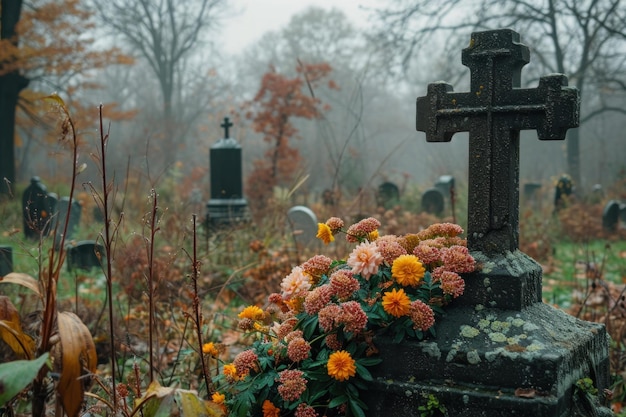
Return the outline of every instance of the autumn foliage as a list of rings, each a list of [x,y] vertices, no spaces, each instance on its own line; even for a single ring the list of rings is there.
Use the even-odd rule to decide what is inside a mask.
[[[298,137],[298,130],[293,123],[293,118],[315,119],[320,118],[323,112],[329,109],[329,105],[325,105],[315,95],[314,88],[325,82],[328,88],[334,89],[338,88],[328,77],[332,69],[328,63],[304,64],[300,62],[296,69],[297,75],[292,78],[279,73],[273,68],[263,76],[260,88],[253,100],[246,105],[250,108],[246,116],[251,119],[254,131],[263,135],[263,139],[269,146],[264,154],[264,158],[254,161],[254,166],[247,179],[247,194],[253,207],[257,204],[264,204],[275,186],[286,186],[292,183],[302,160],[300,153],[291,140]]]

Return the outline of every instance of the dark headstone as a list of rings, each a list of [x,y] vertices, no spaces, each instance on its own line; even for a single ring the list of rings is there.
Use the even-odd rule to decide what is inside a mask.
[[[224,137],[212,146],[210,150],[210,199],[207,205],[209,226],[214,226],[228,224],[244,220],[249,217],[247,200],[243,197],[242,164],[242,149],[235,139],[229,137],[229,129],[233,125],[226,116],[221,127],[225,129]]]
[[[568,175],[563,175],[559,180],[555,188],[555,196],[554,201],[555,211],[557,211],[564,207],[567,201],[567,198],[570,197],[573,191],[573,184],[571,179]]]
[[[92,240],[86,240],[84,241],[80,241],[70,245],[67,248],[67,268],[70,272],[77,269],[90,270],[94,267],[101,267],[102,263],[104,260],[105,254],[104,247]]]
[[[433,188],[426,190],[422,196],[422,210],[430,214],[440,215],[444,211],[445,205],[444,200],[444,196],[441,191],[437,188]]]
[[[542,185],[541,183],[537,183],[532,182],[528,183],[525,183],[523,189],[523,194],[526,199],[531,200],[534,198],[538,190],[541,189]]]
[[[58,202],[57,208],[58,206],[56,221],[56,228],[55,245],[57,245],[57,249],[61,242],[66,219],[69,211],[69,216],[67,229],[67,233],[65,241],[69,244],[69,240],[73,239],[77,230],[78,230],[82,213],[82,207],[79,200],[74,199],[70,205],[70,197],[62,197]]]
[[[580,398],[575,389],[576,380],[591,377],[599,395],[590,399],[606,402],[604,391],[610,384],[607,332],[603,325],[579,320],[542,302],[541,285],[542,267],[518,249],[519,195],[519,130],[536,129],[541,140],[564,139],[567,129],[579,125],[579,102],[577,90],[567,87],[567,78],[561,74],[542,77],[536,89],[520,89],[521,68],[529,61],[529,49],[519,42],[519,34],[509,29],[473,33],[469,46],[463,50],[463,63],[471,70],[471,92],[454,94],[450,85],[441,82],[429,85],[428,95],[417,99],[417,129],[426,132],[427,141],[449,141],[455,132],[469,131],[468,247],[481,269],[465,276],[465,292],[435,325],[435,338],[413,343],[394,344],[386,338],[377,343],[384,361],[374,372],[376,379],[371,383],[365,400],[369,407],[368,415],[391,417],[418,417],[427,397],[431,395],[447,408],[447,416],[493,417],[527,415],[539,417],[573,417]],[[585,402],[590,415],[610,415],[610,410],[595,403]]]
[[[603,210],[602,216],[602,220],[603,228],[607,230],[612,231],[616,230],[619,224],[620,216],[620,203],[614,200],[610,200],[605,206]]]
[[[0,277],[2,277],[13,271],[13,266],[12,247],[7,245],[0,245]]]
[[[439,177],[435,183],[435,187],[442,193],[445,198],[451,198],[454,192],[455,186],[455,178],[450,175],[444,175]]]
[[[31,179],[31,183],[25,190],[22,197],[23,223],[25,238],[38,239],[40,235],[47,236],[52,228],[56,209],[57,198],[55,194],[47,192],[47,188],[41,181],[39,177],[36,176]]]
[[[626,224],[626,203],[622,203],[621,205],[620,203],[620,218],[622,222]]]
[[[384,182],[378,187],[377,200],[379,207],[389,208],[399,203],[400,196],[400,192],[399,187],[395,184],[391,182]]]
[[[313,243],[317,243],[316,235],[317,233],[318,223],[317,218],[313,211],[307,207],[303,206],[294,206],[288,210],[287,217],[295,240],[298,246],[303,248],[307,247]]]

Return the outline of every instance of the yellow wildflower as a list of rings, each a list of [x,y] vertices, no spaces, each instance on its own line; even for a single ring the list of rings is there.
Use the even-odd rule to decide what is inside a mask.
[[[325,223],[318,223],[318,232],[316,236],[318,238],[324,242],[324,244],[329,244],[329,243],[334,241],[334,237],[330,227]]]
[[[339,381],[344,381],[356,375],[356,371],[355,362],[350,353],[344,350],[334,352],[330,356],[327,365],[328,375]]]
[[[395,288],[390,292],[385,292],[383,298],[382,304],[385,311],[389,314],[395,317],[399,317],[406,316],[409,312],[411,301],[409,297],[406,294],[403,289],[398,290],[397,292]]]
[[[425,270],[422,264],[416,256],[406,254],[408,255],[401,255],[393,261],[391,270],[392,272],[392,276],[401,286],[417,286],[421,281],[425,274]]]
[[[238,317],[241,319],[248,319],[256,321],[257,320],[262,320],[264,317],[264,313],[262,309],[257,306],[252,305],[247,307],[246,306],[243,311],[239,313]]]
[[[219,353],[213,342],[211,342],[203,344],[202,349],[202,353],[210,355],[214,357],[217,357]]]

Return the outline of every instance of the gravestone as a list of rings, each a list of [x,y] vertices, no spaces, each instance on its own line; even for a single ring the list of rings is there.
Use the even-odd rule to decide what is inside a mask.
[[[602,217],[602,224],[604,229],[610,231],[614,231],[618,228],[620,217],[620,206],[619,202],[614,200],[610,200],[605,206],[603,210]]]
[[[318,243],[316,238],[318,223],[317,218],[314,212],[306,206],[299,206],[301,205],[290,208],[287,213],[287,216],[294,239],[299,248],[305,248]]]
[[[105,253],[104,248],[102,245],[93,240],[86,240],[70,244],[67,248],[67,268],[69,272],[79,269],[88,271],[95,267],[101,267],[104,260]]]
[[[233,125],[226,116],[221,126],[224,130],[224,137],[218,140],[210,149],[210,199],[207,205],[207,212],[208,225],[214,227],[243,221],[249,218],[247,201],[243,196],[242,163],[242,149],[235,139],[229,137],[229,130]]]
[[[573,186],[571,178],[567,175],[563,175],[559,180],[556,185],[555,190],[555,196],[554,201],[555,211],[559,210],[565,206],[567,202],[567,198],[569,198],[573,191]]]
[[[69,215],[66,238],[65,239],[66,244],[72,239],[73,239],[79,226],[82,213],[82,207],[79,200],[73,199],[70,205],[70,197],[63,197],[58,200],[56,219],[55,217],[55,227],[56,231],[55,240],[55,247],[58,249],[62,239],[66,219],[69,211]]]
[[[539,183],[529,182],[530,183],[525,183],[523,189],[524,198],[528,200],[532,200],[536,197],[537,191],[541,189],[542,185],[543,184]]]
[[[46,186],[41,181],[38,176],[32,177],[30,185],[24,190],[22,198],[23,222],[24,233],[26,238],[36,239],[42,236],[47,236],[52,228],[57,204],[57,196],[53,193],[48,193]]]
[[[542,269],[536,262],[518,250],[519,194],[519,130],[536,129],[540,140],[563,140],[568,128],[578,126],[579,102],[577,90],[567,87],[567,78],[562,75],[549,75],[540,79],[538,89],[520,89],[521,68],[529,61],[529,49],[519,42],[519,35],[510,29],[472,33],[469,47],[463,50],[462,63],[471,69],[471,92],[454,94],[450,85],[440,82],[428,85],[428,95],[417,99],[417,130],[425,131],[428,142],[448,142],[455,132],[469,131],[468,247],[480,266],[476,272],[465,275],[465,292],[435,325],[436,338],[398,344],[379,338],[376,342],[383,358],[366,399],[371,415],[392,417],[419,416],[430,394],[446,407],[448,416],[495,417],[525,415],[539,417],[569,417],[579,415],[610,415],[610,410],[591,401],[592,397],[578,394],[575,389],[576,381],[590,377],[604,402],[603,390],[609,388],[608,338],[604,326],[579,320],[542,302],[541,285]],[[597,414],[578,411],[586,408]]]
[[[439,177],[434,186],[442,193],[444,197],[448,199],[452,199],[455,189],[455,178],[450,175],[444,175]]]
[[[0,245],[0,277],[2,277],[13,271],[13,266],[12,247],[7,245]]]
[[[621,205],[620,203],[620,218],[622,222],[626,225],[626,203],[622,203]]]
[[[391,182],[384,182],[378,187],[377,194],[377,203],[379,207],[390,208],[399,203],[400,196],[400,192],[399,187],[395,184]]]
[[[333,206],[336,204],[335,193],[330,189],[325,189],[322,194],[322,201],[323,205],[328,206]]]
[[[432,188],[427,190],[426,190],[422,196],[421,204],[422,206],[422,210],[430,214],[440,215],[444,210],[445,207],[444,196],[441,191],[437,188]]]

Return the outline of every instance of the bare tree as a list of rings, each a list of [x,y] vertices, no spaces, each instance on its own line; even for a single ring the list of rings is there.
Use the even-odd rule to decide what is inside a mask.
[[[178,129],[189,125],[189,120],[183,120],[179,108],[183,106],[188,94],[193,95],[194,91],[180,91],[181,86],[192,84],[186,79],[187,67],[202,46],[207,44],[206,35],[209,29],[217,27],[224,6],[227,0],[197,0],[184,2],[175,0],[111,0],[94,3],[102,19],[115,35],[128,42],[132,53],[136,53],[143,59],[158,82],[162,103],[162,144],[159,154],[166,158],[163,162],[167,164],[175,161],[177,145],[175,133],[180,134]]]
[[[531,72],[535,77],[548,72],[563,73],[569,76],[570,84],[578,88],[583,99],[581,123],[585,123],[594,117],[610,111],[626,113],[624,106],[615,105],[617,93],[625,91],[626,52],[626,2],[619,0],[454,0],[443,2],[436,0],[400,0],[387,7],[373,11],[377,23],[376,38],[382,46],[395,54],[395,68],[405,71],[412,67],[421,50],[430,44],[441,41],[451,50],[466,44],[470,31],[509,27],[521,33],[525,43],[533,49],[534,59]],[[568,171],[576,184],[581,184],[580,143],[579,129],[570,129],[567,139],[567,159]]]

